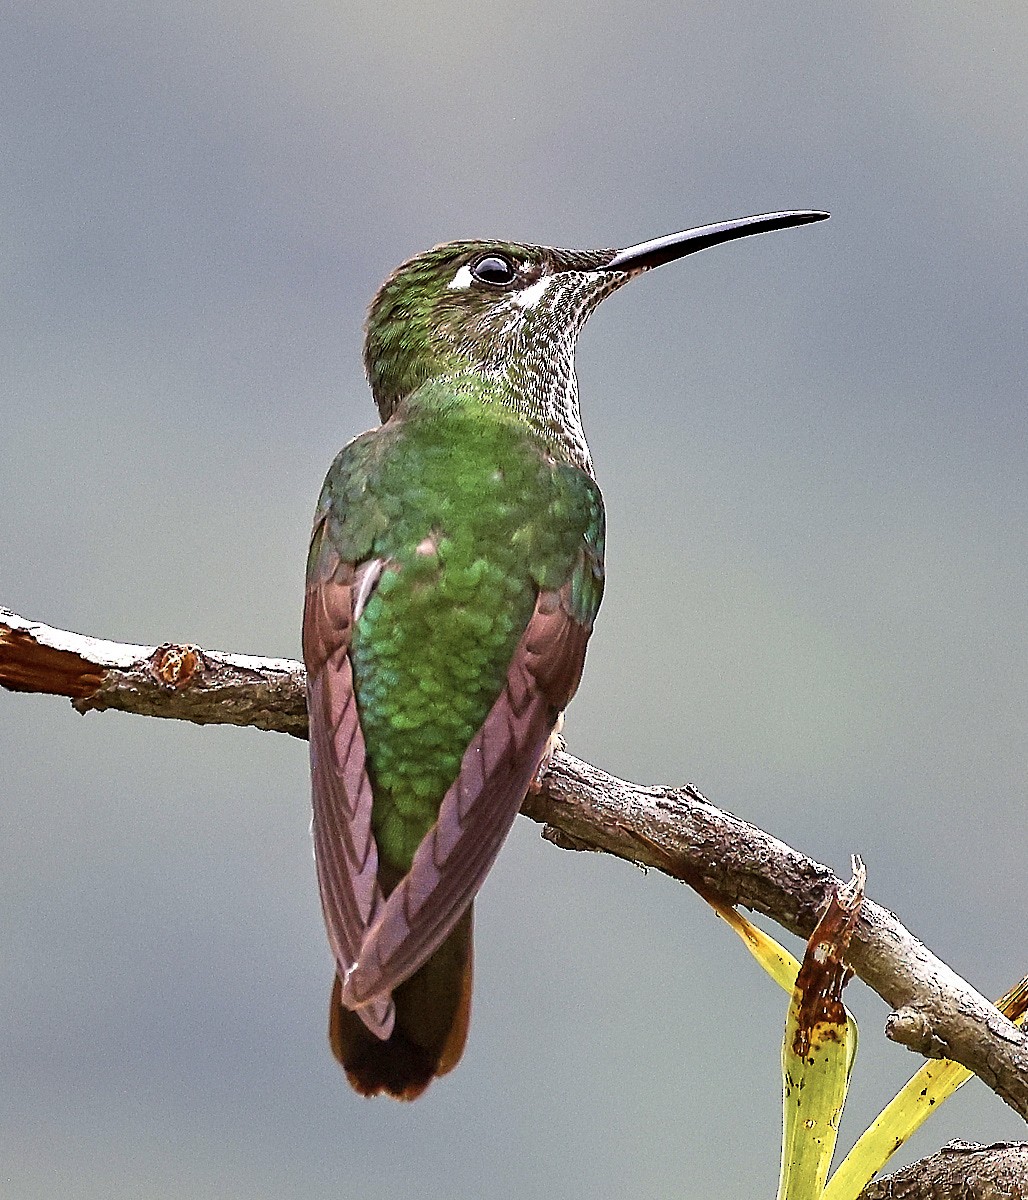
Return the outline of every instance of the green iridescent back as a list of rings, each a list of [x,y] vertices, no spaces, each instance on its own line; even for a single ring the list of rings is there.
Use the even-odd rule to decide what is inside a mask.
[[[374,792],[373,827],[382,860],[405,872],[421,839],[435,821],[442,798],[458,772],[463,754],[502,689],[515,648],[530,618],[540,590],[558,589],[570,580],[577,618],[590,627],[602,593],[603,509],[597,486],[585,472],[562,461],[477,379],[460,384],[451,381],[426,383],[384,426],[355,440],[340,453],[327,477],[320,510],[329,515],[323,535],[346,561],[384,560],[386,567],[354,630],[351,645],[354,685]],[[317,538],[312,548],[312,570],[321,547]]]

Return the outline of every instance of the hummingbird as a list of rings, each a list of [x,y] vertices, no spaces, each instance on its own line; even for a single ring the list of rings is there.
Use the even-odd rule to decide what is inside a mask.
[[[356,1092],[412,1100],[459,1062],[469,1030],[472,984],[472,904],[522,804],[554,749],[565,708],[577,689],[604,586],[604,508],[583,429],[574,360],[577,335],[598,304],[639,274],[723,241],[825,219],[827,212],[788,210],[703,226],[617,250],[568,250],[503,241],[458,240],[417,255],[390,274],[369,307],[363,361],[382,424],[347,443],[328,471],[314,519],[307,569],[303,645],[307,676],[315,858],[323,913],[335,968],[329,1019],[329,1044]]]

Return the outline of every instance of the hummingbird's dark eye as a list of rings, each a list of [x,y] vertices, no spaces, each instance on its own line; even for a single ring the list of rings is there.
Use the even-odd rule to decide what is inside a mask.
[[[517,274],[511,261],[502,255],[492,254],[479,259],[471,265],[471,274],[477,281],[497,285],[503,285],[511,283]]]

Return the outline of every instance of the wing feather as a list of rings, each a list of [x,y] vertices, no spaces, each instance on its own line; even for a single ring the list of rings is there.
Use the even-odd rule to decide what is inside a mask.
[[[366,749],[354,692],[349,647],[353,624],[383,568],[381,560],[372,560],[355,569],[327,546],[322,538],[308,587],[304,621],[304,655],[308,671],[308,699],[313,807],[312,832],[321,900],[330,945],[341,979],[358,959],[368,929],[380,909],[384,899],[378,883],[378,854],[371,823],[373,793],[367,770]],[[362,1015],[373,1032],[387,1038],[392,1027],[393,1007],[387,995],[372,1002]]]
[[[356,964],[343,976],[342,1001],[351,1008],[383,1000],[430,957],[456,925],[481,885],[507,835],[542,758],[559,715],[578,685],[591,626],[572,616],[571,582],[559,591],[542,591],[512,660],[504,688],[463,756],[460,772],[443,799],[438,819],[416,851],[410,871],[389,895],[366,933]]]

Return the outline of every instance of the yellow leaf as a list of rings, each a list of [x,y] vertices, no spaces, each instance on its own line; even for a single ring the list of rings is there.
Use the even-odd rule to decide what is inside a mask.
[[[855,1051],[850,1032],[852,1024],[841,1001],[842,991],[852,973],[843,961],[863,898],[865,872],[859,860],[854,860],[854,881],[836,892],[810,940],[792,992],[782,1054],[783,1086],[783,1142],[778,1200],[820,1200],[827,1180],[846,1097]]]
[[[933,1060],[925,1064],[886,1107],[856,1143],[834,1174],[824,1193],[824,1200],[854,1200],[891,1157],[941,1104],[970,1078],[972,1073],[962,1066],[949,1060]],[[1017,1024],[1023,1023],[1028,1002],[1028,976],[1005,994],[997,1003],[997,1008]]]

